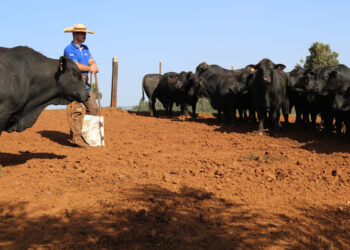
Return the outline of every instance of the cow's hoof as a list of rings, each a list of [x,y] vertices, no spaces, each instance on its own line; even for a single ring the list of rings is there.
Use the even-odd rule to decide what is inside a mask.
[[[263,133],[262,131],[258,131],[258,135],[260,136],[264,134]]]
[[[180,115],[178,118],[178,120],[184,121],[186,119],[186,115]]]

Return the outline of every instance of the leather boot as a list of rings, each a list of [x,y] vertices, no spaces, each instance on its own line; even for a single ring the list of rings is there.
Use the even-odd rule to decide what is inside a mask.
[[[79,147],[80,148],[85,148],[89,146],[85,141],[81,135],[73,135],[72,143]]]

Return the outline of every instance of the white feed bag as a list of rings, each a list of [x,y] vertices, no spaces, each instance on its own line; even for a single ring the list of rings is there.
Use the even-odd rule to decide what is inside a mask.
[[[104,118],[101,116],[85,115],[84,118],[82,128],[82,135],[85,141],[91,146],[105,146],[104,137]]]

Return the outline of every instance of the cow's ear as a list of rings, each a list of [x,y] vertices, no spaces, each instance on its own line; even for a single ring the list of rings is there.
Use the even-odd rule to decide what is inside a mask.
[[[287,67],[283,64],[276,64],[274,67],[274,69],[281,70],[283,70]]]
[[[245,67],[247,70],[254,71],[256,70],[256,65],[251,64],[249,65],[248,65]]]
[[[333,71],[329,74],[329,78],[327,79],[334,78],[337,76],[337,73],[338,75],[337,71]]]
[[[203,61],[202,66],[203,71],[206,71],[209,67],[209,66],[205,61],[204,63]]]
[[[304,72],[304,76],[307,76],[309,78],[314,78],[315,77],[315,73],[310,69],[308,69]]]
[[[67,62],[66,58],[63,56],[62,55],[59,59],[59,70],[61,73],[65,72],[66,68]]]
[[[188,80],[192,78],[193,73],[191,71],[187,73],[186,78]]]

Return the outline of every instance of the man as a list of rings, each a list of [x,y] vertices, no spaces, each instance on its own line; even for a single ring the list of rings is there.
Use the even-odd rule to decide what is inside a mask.
[[[96,73],[100,72],[96,63],[91,55],[89,50],[87,46],[83,44],[86,39],[86,33],[94,34],[94,31],[90,31],[82,24],[75,24],[75,26],[64,29],[65,33],[69,32],[73,32],[73,41],[66,47],[64,51],[64,55],[72,59],[76,63],[82,74],[82,78],[85,83],[88,92],[90,97],[87,102],[84,102],[84,106],[86,107],[86,114],[92,115],[96,115],[98,109],[95,97],[91,89],[89,82],[88,76],[89,72]],[[71,132],[72,142],[79,147],[83,148],[89,145],[82,139],[82,119],[83,109],[82,104],[74,101],[67,106],[67,110],[68,120]]]

